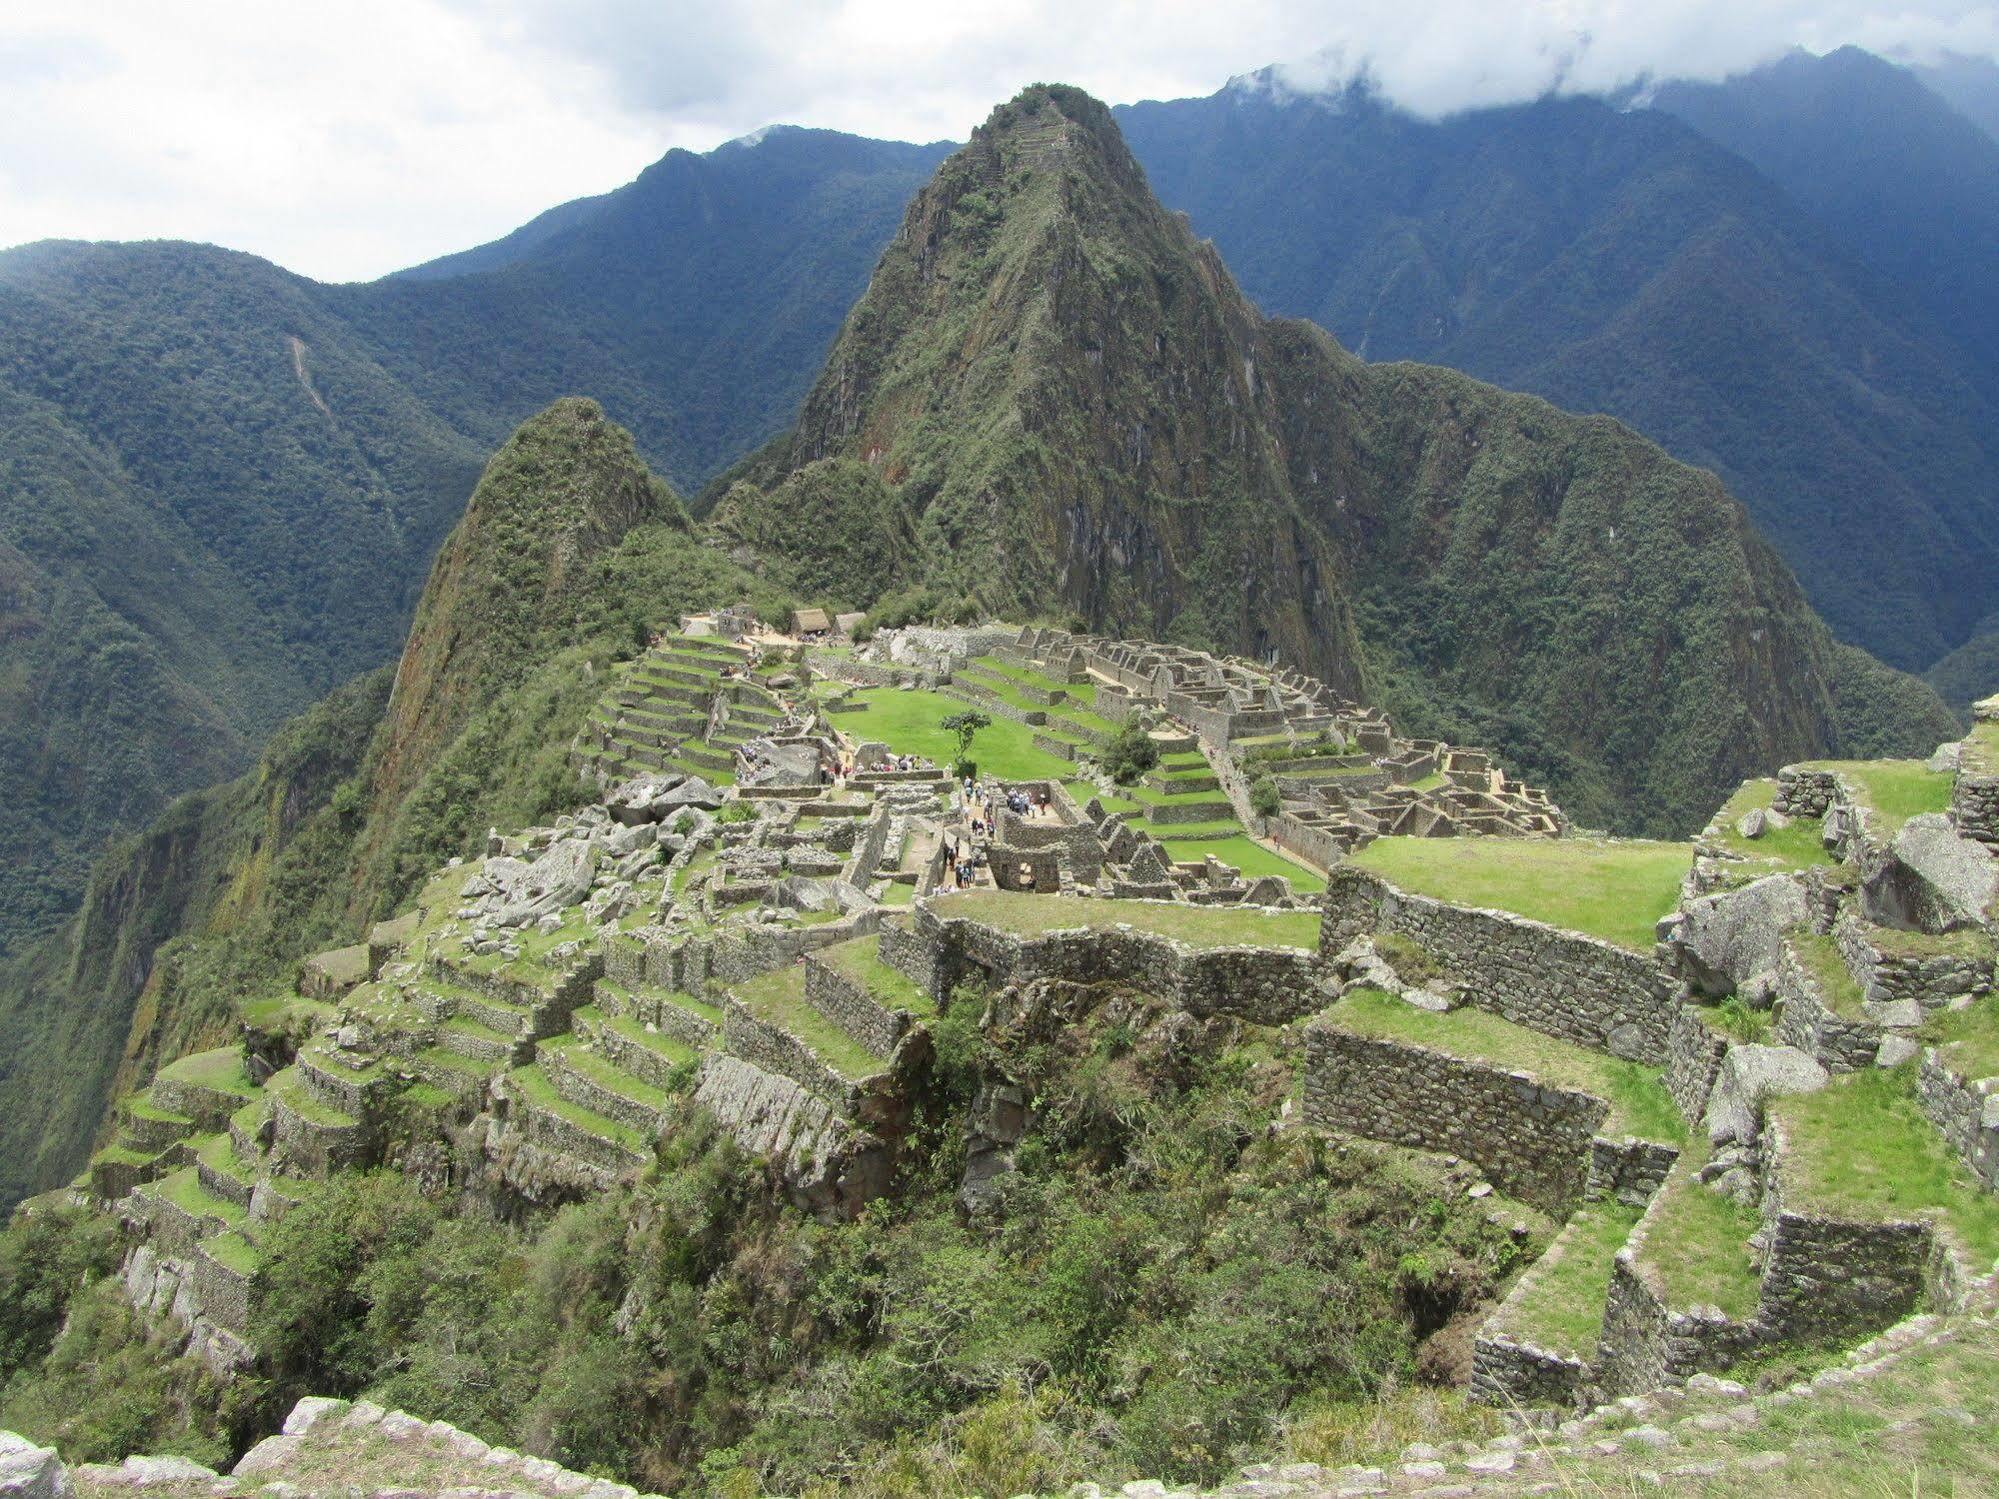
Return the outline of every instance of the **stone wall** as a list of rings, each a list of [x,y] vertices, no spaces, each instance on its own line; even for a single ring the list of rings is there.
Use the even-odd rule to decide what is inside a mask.
[[[1952,822],[1962,836],[1987,844],[1999,844],[1999,777],[1962,769],[1955,780],[1949,813]]]
[[[1583,1402],[1590,1364],[1587,1358],[1544,1348],[1518,1337],[1514,1328],[1519,1306],[1543,1279],[1554,1272],[1572,1250],[1578,1227],[1573,1219],[1562,1228],[1538,1260],[1522,1273],[1501,1303],[1486,1318],[1475,1339],[1469,1393],[1472,1400],[1505,1408],[1566,1411]],[[1576,1353],[1594,1357],[1595,1342]]]
[[[883,1007],[867,988],[836,968],[814,957],[808,957],[804,966],[804,990],[807,1003],[872,1052],[882,1057],[890,1056],[909,1023],[909,1015]]]
[[[1924,952],[1922,938],[1888,933],[1847,916],[1837,921],[1831,933],[1856,981],[1860,984],[1871,1014],[1879,1007],[1898,1006],[1879,1014],[1883,1023],[1905,1025],[1918,1024],[1922,1016],[1952,1006],[1954,1002],[1991,992],[1992,955],[1988,950],[1980,957],[1943,948]],[[1953,941],[1954,946],[1967,940],[1961,937]]]
[[[1924,1113],[1965,1163],[1986,1186],[1999,1191],[1999,1079],[1970,1079],[1953,1072],[1936,1048],[1926,1048],[1917,1073],[1916,1097]]]
[[[1756,1320],[1772,1339],[1784,1342],[1831,1342],[1881,1328],[1907,1314],[1924,1293],[1933,1251],[1931,1224],[1925,1221],[1873,1222],[1806,1214],[1785,1207],[1785,1160],[1788,1146],[1780,1119],[1766,1121],[1765,1153],[1776,1169],[1765,1169],[1761,1211],[1765,1226],[1764,1270]]]
[[[1773,800],[1773,808],[1787,816],[1820,819],[1834,805],[1844,800],[1840,785],[1834,772],[1793,765],[1784,767],[1778,773],[1778,787]]]
[[[1269,837],[1282,848],[1303,858],[1322,869],[1329,870],[1339,863],[1345,852],[1345,843],[1330,827],[1304,822],[1290,813],[1281,813],[1268,820],[1266,831]]]
[[[1632,1206],[1643,1206],[1657,1193],[1679,1156],[1677,1148],[1667,1144],[1628,1137],[1620,1140],[1598,1136],[1591,1141],[1584,1195],[1589,1202],[1612,1198]]]
[[[1093,927],[1026,938],[964,918],[944,919],[920,906],[912,917],[911,934],[931,949],[931,958],[910,960],[897,944],[884,943],[883,956],[941,1001],[965,978],[1015,984],[1046,977],[1081,983],[1124,982],[1199,1014],[1231,1014],[1261,1024],[1281,1024],[1318,1010],[1331,998],[1323,964],[1316,953],[1298,949],[1249,947],[1196,949],[1147,933]]]
[[[781,1026],[758,1017],[733,997],[724,997],[723,1035],[729,1052],[762,1069],[789,1078],[836,1109],[847,1111],[853,1108],[857,1090],[852,1083],[820,1057],[810,1045]]]
[[[1477,1163],[1499,1189],[1556,1217],[1562,1217],[1587,1195],[1593,1141],[1608,1110],[1604,1099],[1545,1085],[1526,1075],[1463,1060],[1408,1044],[1354,1035],[1326,1019],[1308,1026],[1303,1080],[1305,1120],[1324,1128],[1428,1151],[1460,1155]]]
[[[1879,1027],[1863,1020],[1846,1019],[1835,1014],[1821,992],[1820,986],[1798,957],[1793,944],[1787,939],[1782,946],[1774,990],[1782,1005],[1773,1038],[1777,1044],[1795,1047],[1816,1059],[1831,1071],[1855,1071],[1874,1065],[1882,1036]]]
[[[880,910],[868,910],[815,926],[753,925],[712,936],[689,936],[671,926],[649,927],[630,933],[607,932],[600,940],[604,976],[627,988],[650,986],[699,996],[712,984],[737,982],[788,966],[811,951],[874,932],[882,922]]]
[[[1632,1060],[1665,1063],[1676,1002],[1652,958],[1503,912],[1460,907],[1400,891],[1372,874],[1344,865],[1331,870],[1326,897],[1321,950],[1330,958],[1360,934],[1390,930],[1417,940],[1473,1004],[1547,1035]]]
[[[1697,1125],[1704,1116],[1708,1099],[1729,1044],[1728,1038],[1708,1025],[1695,1005],[1683,1002],[1675,1009],[1668,1037],[1668,1058],[1663,1080],[1684,1120]]]

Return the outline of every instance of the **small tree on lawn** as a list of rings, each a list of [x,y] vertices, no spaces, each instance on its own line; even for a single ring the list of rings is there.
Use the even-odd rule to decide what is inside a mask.
[[[940,727],[955,735],[957,744],[956,771],[961,778],[976,775],[976,764],[970,759],[973,740],[978,733],[991,726],[992,720],[985,713],[975,710],[966,710],[941,719]]]
[[[1128,716],[1099,755],[1099,763],[1118,785],[1133,785],[1159,763],[1159,748],[1136,713]]]

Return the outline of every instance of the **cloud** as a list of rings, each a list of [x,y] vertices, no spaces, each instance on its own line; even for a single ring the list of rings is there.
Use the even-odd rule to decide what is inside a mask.
[[[362,0],[320,8],[242,0],[163,5],[156,0],[9,0],[0,26],[0,244],[47,236],[200,238],[250,250],[320,278],[363,278],[497,236],[555,202],[617,186],[671,146],[704,149],[773,121],[813,124],[902,139],[962,138],[995,104],[1032,80],[1075,82],[1114,102],[1203,94],[1274,61],[1291,88],[1336,85],[1363,68],[1396,103],[1430,114],[1530,97],[1550,89],[1608,89],[1652,75],[1717,77],[1801,44],[1821,51],[1847,42],[1922,57],[1945,51],[1999,57],[1999,21],[1989,0],[1411,0],[1017,0],[1005,6],[938,5],[931,0]]]

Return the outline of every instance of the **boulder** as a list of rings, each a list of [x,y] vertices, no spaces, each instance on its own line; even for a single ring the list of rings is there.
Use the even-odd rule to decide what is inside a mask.
[[[40,1447],[12,1432],[0,1431],[0,1499],[72,1499],[74,1491],[68,1472],[54,1449]]]
[[[1931,812],[1910,818],[1896,835],[1887,858],[1861,881],[1863,913],[1878,924],[1938,932],[1982,925],[1999,889],[1999,861],[1985,844],[1961,837],[1947,816]]]
[[[497,925],[512,927],[526,926],[581,903],[589,894],[595,875],[599,851],[594,845],[582,839],[565,839],[552,845],[549,850],[527,867],[496,881],[500,905],[494,919]]]
[[[1746,1145],[1755,1144],[1760,1132],[1763,1103],[1772,1096],[1820,1090],[1830,1081],[1827,1070],[1807,1054],[1793,1047],[1749,1044],[1732,1046],[1724,1057],[1712,1089],[1703,1123],[1711,1143],[1733,1141]]]
[[[654,797],[651,805],[662,813],[656,820],[672,824],[681,810],[717,811],[724,801],[723,794],[700,777],[685,777],[679,784]]]
[[[1762,837],[1766,829],[1766,812],[1762,809],[1752,809],[1736,821],[1736,831],[1744,838],[1754,840]]]
[[[1725,995],[1775,972],[1784,930],[1808,922],[1810,912],[1802,887],[1786,875],[1771,875],[1742,887],[1687,901],[1672,938],[1690,980],[1706,994]]]

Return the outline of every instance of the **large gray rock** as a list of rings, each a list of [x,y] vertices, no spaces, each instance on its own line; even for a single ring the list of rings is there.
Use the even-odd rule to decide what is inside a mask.
[[[1735,889],[1686,901],[1674,937],[1690,979],[1704,992],[1715,995],[1727,994],[1770,975],[1778,965],[1783,931],[1806,922],[1810,913],[1802,887],[1787,875],[1772,875]]]
[[[1709,1098],[1703,1124],[1712,1143],[1732,1141],[1747,1145],[1755,1143],[1760,1133],[1763,1105],[1767,1099],[1777,1095],[1817,1091],[1827,1085],[1830,1073],[1810,1056],[1796,1048],[1765,1045],[1736,1045],[1725,1055]]]
[[[74,1491],[68,1472],[54,1449],[40,1447],[13,1432],[0,1431],[0,1499],[73,1499]]]
[[[1869,918],[1881,924],[1937,932],[1983,924],[1999,889],[1999,862],[1985,845],[1960,836],[1946,815],[1931,813],[1911,817],[1894,838],[1887,860],[1867,875],[1862,884],[1863,907]]]
[[[571,838],[556,843],[524,870],[512,871],[503,881],[497,880],[500,905],[494,917],[496,924],[513,927],[532,925],[542,917],[581,903],[591,891],[600,850],[586,840]],[[489,863],[488,877],[494,877]]]

